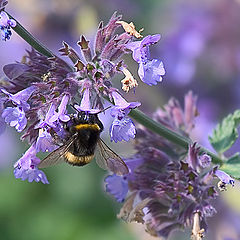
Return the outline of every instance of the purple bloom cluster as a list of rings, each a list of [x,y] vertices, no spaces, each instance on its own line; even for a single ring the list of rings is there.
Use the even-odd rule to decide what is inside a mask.
[[[122,140],[127,141],[135,137],[136,131],[133,121],[127,116],[131,109],[141,106],[139,102],[127,102],[122,96],[118,90],[112,87],[111,79],[117,74],[125,74],[123,89],[127,92],[132,88],[137,86],[136,81],[128,70],[122,59],[123,55],[129,53],[127,46],[132,43],[137,44],[134,40],[134,36],[141,37],[136,31],[131,22],[131,31],[128,30],[118,35],[114,32],[121,27],[121,17],[114,14],[106,26],[101,22],[96,33],[95,44],[92,48],[89,43],[83,35],[78,43],[80,50],[80,54],[63,41],[63,47],[59,50],[61,54],[70,58],[74,65],[72,67],[60,58],[55,56],[50,58],[42,55],[34,50],[28,51],[24,62],[6,65],[3,69],[8,79],[0,84],[0,110],[1,116],[0,121],[8,124],[19,132],[23,132],[22,140],[27,140],[31,146],[30,148],[16,164],[14,172],[16,178],[26,179],[39,182],[48,183],[43,172],[37,168],[40,161],[35,154],[39,152],[50,152],[58,147],[58,143],[57,138],[64,139],[66,133],[63,125],[70,120],[69,110],[68,106],[73,106],[73,108],[86,114],[97,114],[104,109],[104,104],[103,99],[108,97],[115,106],[111,108],[111,113],[113,120],[110,130],[111,140],[117,142]],[[146,37],[144,41],[146,41],[139,51],[147,52],[149,45],[155,42],[158,35]],[[154,63],[151,66],[153,74],[148,75],[148,81],[154,80],[158,71],[162,71],[162,65]],[[1,12],[2,20],[1,24],[7,27],[14,27],[16,23],[9,19],[5,12]],[[151,61],[145,59],[144,64],[151,65]],[[81,99],[78,105],[75,99]]]
[[[222,171],[211,167],[211,157],[205,153],[200,153],[200,149],[195,143],[189,146],[188,154],[158,135],[157,135],[145,128],[139,127],[135,146],[137,153],[132,159],[126,159],[126,163],[130,169],[129,174],[121,177],[114,175],[110,175],[105,179],[106,187],[106,191],[115,197],[117,201],[121,202],[125,200],[124,204],[118,216],[128,222],[135,221],[145,224],[146,230],[152,235],[160,237],[167,238],[172,231],[180,228],[192,226],[195,213],[198,213],[200,217],[200,227],[206,230],[206,218],[214,215],[217,212],[211,202],[218,194],[215,186],[213,180],[215,176],[219,177],[221,188],[227,184],[234,185],[234,180],[228,175]],[[185,106],[183,110],[178,101],[172,98],[163,109],[158,109],[153,115],[153,119],[163,124],[167,127],[175,131],[188,136],[194,125],[194,116],[196,116],[196,97],[190,91],[185,97]]]

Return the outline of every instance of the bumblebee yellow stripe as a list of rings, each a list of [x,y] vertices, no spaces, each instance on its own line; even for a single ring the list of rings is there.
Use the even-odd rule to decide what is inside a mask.
[[[93,159],[94,155],[84,156],[76,156],[74,155],[70,152],[66,152],[65,155],[66,158],[69,163],[75,165],[84,165],[89,163]]]
[[[98,124],[79,124],[75,126],[76,130],[85,129],[89,129],[100,130],[100,126],[99,128]]]

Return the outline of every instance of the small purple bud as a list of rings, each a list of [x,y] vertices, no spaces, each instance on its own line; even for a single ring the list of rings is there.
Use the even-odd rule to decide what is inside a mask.
[[[212,158],[211,160],[211,158],[208,154],[204,153],[204,154],[199,156],[198,159],[201,167],[205,168],[210,166]]]

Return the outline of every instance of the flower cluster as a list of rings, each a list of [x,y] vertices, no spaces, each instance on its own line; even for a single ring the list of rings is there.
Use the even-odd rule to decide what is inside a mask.
[[[117,142],[122,140],[127,141],[135,137],[136,131],[133,121],[127,116],[131,109],[141,106],[139,102],[128,102],[123,98],[118,90],[112,87],[111,81],[115,75],[123,73],[126,77],[123,81],[123,90],[128,91],[132,88],[137,86],[137,83],[128,70],[122,59],[123,55],[129,53],[128,48],[129,44],[134,43],[134,37],[141,37],[131,22],[131,32],[127,27],[127,31],[118,35],[114,32],[122,26],[121,16],[114,14],[106,26],[101,22],[96,33],[95,44],[91,49],[89,43],[83,35],[78,43],[81,51],[80,54],[63,41],[63,47],[59,50],[61,54],[70,58],[74,65],[72,67],[59,57],[55,56],[48,58],[42,55],[34,50],[28,51],[22,63],[15,63],[4,66],[4,72],[9,79],[1,82],[0,95],[0,110],[1,116],[0,121],[8,124],[19,132],[23,132],[22,140],[26,139],[31,145],[29,149],[19,160],[15,165],[14,173],[16,178],[27,179],[31,182],[32,180],[48,183],[46,177],[42,171],[38,170],[38,165],[40,161],[35,155],[39,152],[50,152],[58,147],[54,137],[64,139],[65,133],[64,124],[70,120],[70,104],[76,110],[90,114],[97,114],[104,109],[104,98],[108,98],[114,105],[111,110],[111,114],[113,121],[110,130],[111,140]],[[149,41],[141,46],[143,53],[148,50]],[[12,26],[15,24],[8,19],[4,19]],[[148,75],[149,82],[151,77],[155,78],[155,75]],[[154,72],[156,66],[153,62]],[[7,16],[3,11],[2,16]],[[148,36],[151,39],[157,37]]]
[[[206,218],[212,216],[216,211],[210,202],[218,195],[213,180],[216,175],[220,180],[220,184],[223,189],[226,184],[234,185],[234,180],[228,175],[222,171],[216,168],[211,168],[211,157],[205,153],[200,153],[200,149],[196,143],[189,145],[188,154],[166,140],[143,127],[139,125],[135,143],[136,153],[131,159],[126,159],[126,163],[129,168],[129,174],[121,177],[115,175],[111,175],[105,178],[106,187],[106,191],[113,195],[117,201],[122,202],[125,200],[124,204],[118,216],[128,222],[135,221],[145,224],[147,232],[152,235],[167,238],[170,233],[174,230],[192,225],[194,220],[194,216],[200,216],[200,228],[206,230]],[[185,97],[185,104],[184,111],[180,106],[179,102],[173,98],[164,106],[164,110],[159,109],[154,113],[153,118],[167,127],[182,134],[188,135],[194,124],[194,116],[196,116],[196,98],[190,91]]]
[[[10,19],[7,13],[3,11],[5,6],[6,6],[7,2],[8,1],[2,0],[0,2],[0,31],[1,39],[5,41],[10,39],[11,35],[12,35],[11,30],[11,28],[16,26],[16,21],[12,19]]]

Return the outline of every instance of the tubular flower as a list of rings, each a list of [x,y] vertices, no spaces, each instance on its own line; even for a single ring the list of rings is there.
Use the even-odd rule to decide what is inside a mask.
[[[106,185],[106,191],[115,197],[118,201],[124,199],[124,205],[117,216],[129,222],[136,221],[144,224],[148,233],[155,236],[167,238],[170,233],[174,230],[193,226],[194,218],[196,212],[200,214],[200,227],[206,230],[206,218],[213,216],[217,210],[211,205],[211,200],[217,197],[217,191],[214,182],[212,181],[215,176],[219,177],[221,181],[227,184],[233,184],[234,180],[222,171],[210,168],[211,158],[206,153],[200,154],[200,150],[195,143],[189,146],[189,150],[187,154],[182,151],[173,144],[143,127],[137,127],[136,143],[135,144],[136,154],[133,158],[141,159],[138,165],[129,171],[129,175],[123,175],[122,180],[113,176],[105,178]],[[165,110],[159,109],[153,115],[153,119],[165,125],[166,127],[178,132],[187,136],[194,120],[186,121],[184,117],[187,111],[187,116],[196,109],[196,103],[194,100],[191,109],[187,107],[184,111],[176,100],[170,99],[169,103],[164,106]],[[126,164],[132,161],[127,159]],[[129,184],[126,188],[126,180]],[[128,187],[128,193],[125,192]]]
[[[150,60],[150,57],[149,46],[154,44],[158,42],[160,39],[160,34],[156,34],[151,36],[152,35],[147,36],[140,41],[136,41],[131,43],[128,43],[126,47],[133,52],[133,58],[139,65],[138,74],[142,81],[149,85],[156,85],[158,81],[159,82],[162,81],[162,76],[165,75],[165,70],[161,61],[157,59],[154,59]]]
[[[30,182],[34,181],[38,182],[40,181],[45,184],[47,184],[49,183],[45,175],[42,171],[37,168],[37,166],[40,162],[40,159],[36,157],[36,151],[35,146],[31,146],[21,158],[15,163],[14,168],[14,174],[16,178],[20,178],[23,180],[27,180]]]
[[[132,31],[124,32],[120,34],[115,33],[120,26],[121,16],[113,15],[105,27],[101,21],[97,30],[94,45],[90,43],[83,35],[78,43],[79,48],[79,52],[75,50],[63,41],[63,47],[59,50],[62,56],[68,56],[73,63],[72,67],[62,59],[56,56],[49,58],[37,52],[33,49],[27,52],[24,63],[15,63],[4,66],[3,71],[8,79],[7,84],[0,83],[0,110],[1,116],[0,121],[4,121],[19,131],[23,132],[21,140],[27,140],[30,145],[33,146],[36,152],[43,151],[52,151],[57,148],[56,144],[61,144],[65,139],[67,132],[65,128],[72,124],[71,117],[68,111],[72,111],[72,108],[79,112],[85,112],[85,114],[99,114],[104,108],[103,98],[109,98],[115,105],[111,111],[113,122],[110,132],[111,138],[114,142],[123,140],[127,141],[135,137],[136,131],[135,126],[132,121],[127,115],[131,109],[141,106],[139,102],[128,102],[118,93],[112,88],[112,79],[118,74],[125,73],[127,78],[123,82],[125,89],[128,90],[137,85],[136,81],[130,75],[122,58],[124,54],[128,54],[127,45],[133,43],[134,36]],[[40,181],[45,181],[40,176],[42,173],[37,168],[37,164],[33,163],[31,168],[26,169],[15,169],[15,176],[26,180],[29,176]],[[136,52],[146,52],[149,45],[158,41],[159,35],[151,37],[147,37],[143,40],[140,49]],[[2,18],[0,24],[14,27],[14,21],[8,19],[8,16],[2,11]],[[5,5],[1,0],[1,11]],[[79,103],[73,99],[82,99]]]
[[[117,142],[120,141],[124,140],[125,141],[129,141],[132,137],[132,139],[135,138],[136,130],[135,126],[133,122],[127,115],[131,110],[132,109],[137,107],[141,105],[141,103],[137,102],[127,102],[120,94],[115,91],[112,92],[112,97],[114,101],[115,105],[112,109],[110,114],[114,117],[114,121],[112,123],[110,127],[110,133],[111,141]]]

